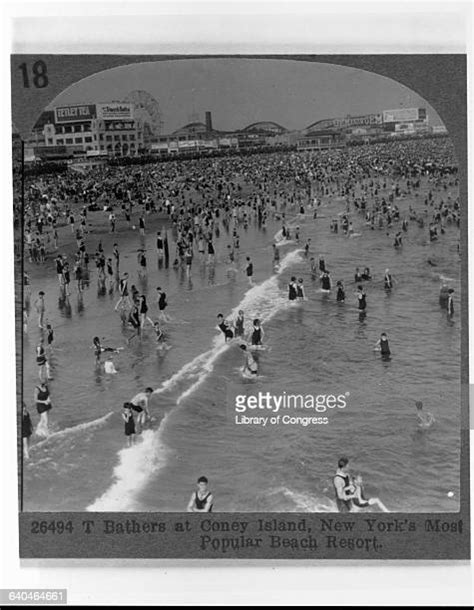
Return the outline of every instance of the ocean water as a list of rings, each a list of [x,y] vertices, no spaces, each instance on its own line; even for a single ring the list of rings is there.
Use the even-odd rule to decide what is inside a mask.
[[[95,270],[80,302],[73,286],[68,304],[60,300],[53,262],[32,272],[32,293],[46,291],[47,316],[54,328],[51,435],[48,439],[32,438],[31,459],[23,465],[23,508],[28,511],[184,511],[198,475],[208,476],[216,511],[330,511],[335,509],[332,481],[340,455],[348,456],[352,472],[363,474],[366,495],[379,497],[390,511],[455,511],[459,509],[460,435],[460,287],[459,228],[448,225],[438,242],[428,242],[428,230],[411,223],[402,248],[395,250],[385,230],[370,231],[361,215],[353,214],[354,230],[362,235],[351,238],[329,232],[330,219],[346,209],[342,198],[325,198],[317,219],[298,217],[289,209],[290,224],[301,226],[301,240],[280,247],[281,265],[275,272],[271,245],[282,223],[271,219],[264,231],[252,223],[246,230],[239,228],[241,245],[236,278],[229,277],[225,246],[232,241],[221,224],[216,265],[201,264],[195,256],[191,279],[180,269],[159,269],[154,254],[154,235],[147,236],[148,274],[146,283],[138,280],[136,258],[139,239],[135,233],[120,235],[121,271],[128,270],[133,284],[148,295],[151,318],[156,317],[155,289],[159,284],[167,293],[172,323],[166,325],[167,352],[157,350],[152,327],[146,327],[143,339],[126,344],[130,331],[123,328],[114,307],[118,294],[97,295]],[[226,398],[228,387],[255,392],[347,395],[347,407],[309,415],[328,416],[328,425],[281,425],[270,427],[237,425]],[[236,343],[225,344],[215,325],[217,312],[233,319],[240,308],[248,321],[257,316],[263,321],[267,350],[258,354],[260,376],[255,380],[243,379],[239,371],[244,359]],[[121,413],[122,403],[150,384],[155,390],[149,405],[155,420],[131,448],[126,448]],[[331,294],[321,293],[318,280],[312,280],[302,245],[311,237],[311,256],[323,255],[333,280],[345,280],[346,303],[336,304],[334,288]],[[39,335],[33,311],[24,344],[24,395],[34,422],[38,419],[32,400],[37,378],[34,351]],[[119,374],[111,376],[96,367],[92,344],[93,335],[104,337],[103,344],[126,348],[113,358]],[[374,280],[365,283],[368,304],[365,318],[358,314],[353,277],[355,267],[370,267]],[[455,315],[450,321],[438,305],[441,274],[455,290]],[[287,285],[291,275],[304,278],[307,302],[289,304]],[[422,431],[417,427],[414,402],[420,399],[437,420],[430,429]],[[393,357],[386,362],[372,348],[383,331],[387,332]],[[382,278],[387,266],[397,281],[392,293],[384,292]],[[397,200],[400,210],[422,206],[423,196]],[[243,271],[247,254],[254,262],[254,286],[250,286]]]

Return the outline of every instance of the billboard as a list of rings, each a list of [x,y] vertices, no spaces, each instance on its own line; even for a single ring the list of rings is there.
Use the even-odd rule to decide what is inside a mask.
[[[395,132],[412,133],[416,132],[413,123],[397,123],[395,126]]]
[[[96,104],[97,114],[97,118],[105,120],[130,120],[134,118],[133,114],[133,109],[134,107],[132,103],[124,102],[112,102],[110,103],[102,103]]]
[[[372,114],[357,116],[347,116],[343,118],[335,118],[322,120],[312,124],[306,129],[310,132],[318,131],[326,129],[337,128],[344,128],[362,126],[370,126],[377,125],[382,123],[382,115],[377,113]]]
[[[382,123],[382,114],[368,114],[370,115],[356,116],[348,116],[344,118],[336,119],[333,120],[334,126],[339,128],[344,127],[363,126],[367,126],[374,125]]]
[[[383,111],[383,123],[402,122],[407,122],[420,120],[424,120],[426,117],[426,110],[423,108],[398,108],[400,109],[387,110]]]
[[[78,105],[59,107],[55,108],[54,111],[55,123],[59,124],[71,122],[75,122],[95,118],[96,114],[96,109],[94,104],[83,104],[82,105]]]

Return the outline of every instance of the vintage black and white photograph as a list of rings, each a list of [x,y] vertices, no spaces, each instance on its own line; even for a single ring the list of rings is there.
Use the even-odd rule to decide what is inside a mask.
[[[248,57],[182,58],[120,65],[76,80],[30,120],[32,128],[26,137],[13,127],[13,171],[17,305],[21,339],[20,379],[22,396],[20,476],[22,511],[136,512],[407,513],[456,512],[460,510],[461,396],[461,297],[461,214],[466,202],[460,198],[457,153],[436,104],[401,83],[371,71],[336,63]],[[21,77],[32,87],[43,87],[49,76],[45,61],[25,66]]]

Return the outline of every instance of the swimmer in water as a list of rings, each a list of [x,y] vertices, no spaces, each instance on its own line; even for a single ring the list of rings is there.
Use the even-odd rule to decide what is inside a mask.
[[[349,460],[345,457],[341,457],[338,461],[338,468],[333,479],[333,484],[338,512],[342,512],[344,513],[352,511],[353,507],[352,501],[356,496],[354,487],[350,483],[350,475],[348,469],[348,464]]]
[[[208,479],[204,476],[200,476],[197,481],[197,491],[193,492],[187,507],[187,512],[212,512],[213,504],[213,496],[208,487]]]
[[[166,350],[171,348],[171,346],[166,343],[165,340],[165,334],[159,321],[154,322],[154,329],[156,338],[157,348],[157,349],[162,350]]]
[[[158,344],[163,341],[164,335],[164,334],[159,321],[156,321],[153,325],[156,337],[156,341]]]
[[[389,512],[385,505],[381,502],[379,498],[364,498],[363,480],[361,474],[351,478],[351,484],[354,489],[354,496],[352,499],[353,507],[360,508],[364,508],[370,506],[376,506],[383,512]]]
[[[94,349],[94,353],[96,357],[96,361],[99,362],[102,353],[105,352],[119,353],[123,348],[119,348],[105,347],[101,345],[101,342],[98,336],[97,336],[93,338],[93,343],[92,348]]]
[[[47,343],[50,353],[52,350],[52,346],[54,339],[54,331],[51,324],[47,322],[46,327]]]
[[[263,347],[262,341],[263,341],[264,332],[259,319],[254,319],[253,323],[253,327],[250,338],[252,346]]]
[[[131,310],[128,317],[128,323],[132,326],[135,331],[127,340],[128,345],[131,341],[135,336],[141,337],[141,332],[140,315],[138,306],[134,305]]]
[[[255,359],[248,349],[246,345],[240,345],[240,349],[244,352],[245,364],[243,370],[244,373],[256,376],[258,375],[258,365]]]
[[[393,279],[388,268],[386,270],[385,268],[384,283],[384,289],[388,291],[392,289],[393,285]]]
[[[36,386],[34,394],[34,399],[36,403],[37,411],[40,416],[40,420],[37,427],[36,432],[39,436],[43,436],[45,437],[49,435],[48,422],[48,411],[52,409],[50,394],[47,384],[41,380],[39,386]]]
[[[45,375],[48,380],[52,380],[49,363],[47,359],[46,354],[44,348],[43,341],[42,338],[36,348],[36,362],[38,366],[38,374],[40,381],[44,381]]]
[[[245,270],[250,285],[253,285],[253,264],[250,257],[248,256],[247,255],[246,260],[247,262]]]
[[[156,301],[158,306],[159,312],[159,318],[165,322],[170,322],[171,318],[165,314],[164,309],[168,306],[166,294],[161,287],[157,287],[157,299]]]
[[[293,301],[297,299],[297,292],[296,277],[292,276],[290,282],[288,286],[289,291],[288,296],[289,301]]]
[[[125,272],[119,282],[119,289],[120,297],[114,308],[116,312],[119,307],[123,303],[129,307],[133,306],[129,296],[128,279],[128,274],[129,273]]]
[[[244,335],[244,327],[245,323],[244,316],[244,312],[241,310],[239,310],[238,315],[234,322],[234,327],[235,337],[243,337]]]
[[[381,333],[380,338],[377,342],[374,348],[374,351],[380,351],[381,355],[387,357],[391,354],[389,346],[388,338],[386,334],[387,333]]]
[[[367,305],[366,298],[366,294],[364,290],[363,289],[362,285],[358,285],[356,294],[358,301],[358,308],[360,311],[364,311],[366,309]]]
[[[125,424],[125,429],[124,431],[127,438],[127,443],[130,448],[134,444],[135,436],[135,423],[133,415],[132,406],[131,402],[125,402],[123,405],[122,418]]]
[[[226,343],[227,342],[234,338],[234,334],[231,328],[229,322],[225,321],[222,313],[217,314],[217,323],[218,327],[222,332],[224,335]]]
[[[303,282],[303,278],[299,278],[296,286],[297,294],[297,299],[298,301],[302,301],[306,300],[306,296],[305,294]]]
[[[29,413],[26,406],[23,401],[22,414],[22,420],[21,427],[23,446],[23,458],[27,461],[29,458],[29,444],[30,438],[33,433],[33,427]]]
[[[429,412],[423,412],[423,405],[422,401],[416,401],[415,404],[417,410],[416,415],[418,422],[418,426],[421,428],[427,428],[431,427],[434,422],[436,421],[433,415]]]
[[[310,268],[311,278],[312,280],[316,280],[317,274],[317,268],[316,263],[314,257],[311,257],[310,262]]]
[[[44,298],[45,293],[42,291],[40,291],[36,300],[35,301],[34,306],[38,314],[38,327],[43,330],[44,326],[45,303]]]
[[[448,317],[452,317],[454,314],[454,306],[453,297],[454,289],[450,288],[449,290],[448,288],[447,308],[447,313]]]
[[[345,302],[345,292],[343,282],[339,280],[336,284],[337,289],[337,293],[336,298],[337,302]]]
[[[444,283],[443,283],[440,289],[439,298],[439,304],[443,309],[447,309],[448,302],[449,296],[449,287]]]
[[[324,291],[330,291],[331,289],[331,281],[330,277],[329,272],[326,268],[321,275],[320,278],[321,285],[321,289]]]
[[[395,236],[393,246],[396,248],[398,248],[402,246],[402,234],[401,232],[397,232]]]
[[[280,263],[280,255],[278,247],[277,248],[276,244],[272,244],[273,252],[273,263],[274,267],[278,267]]]
[[[151,387],[147,387],[144,391],[137,394],[129,401],[131,405],[131,409],[137,413],[137,434],[140,434],[143,427],[147,419],[151,418],[148,406],[149,400],[153,390]]]

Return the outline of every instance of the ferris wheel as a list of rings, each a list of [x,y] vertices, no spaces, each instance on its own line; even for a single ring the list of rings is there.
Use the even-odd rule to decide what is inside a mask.
[[[163,125],[162,115],[160,107],[156,99],[149,93],[143,90],[134,90],[127,95],[124,100],[125,101],[133,103],[135,107],[135,117],[143,121],[145,128],[148,128],[150,135],[155,136],[159,135],[161,133]]]

